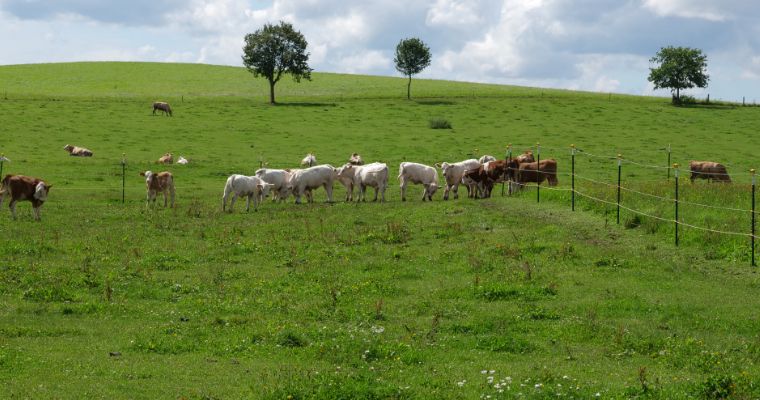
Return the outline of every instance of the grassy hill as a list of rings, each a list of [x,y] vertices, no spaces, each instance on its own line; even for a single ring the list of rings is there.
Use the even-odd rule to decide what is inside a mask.
[[[27,203],[19,206],[19,221],[0,213],[0,385],[10,397],[55,398],[473,398],[488,394],[494,398],[600,397],[607,398],[757,398],[760,352],[756,298],[758,275],[748,264],[746,239],[692,230],[682,231],[684,247],[672,247],[672,226],[623,212],[624,227],[615,225],[611,206],[579,199],[576,213],[569,210],[569,192],[542,192],[538,206],[532,188],[516,196],[474,200],[419,202],[415,186],[412,201],[400,203],[394,178],[386,204],[326,204],[321,190],[314,205],[264,204],[257,213],[221,213],[220,198],[225,179],[231,173],[252,174],[262,161],[273,167],[294,167],[307,151],[314,151],[319,161],[339,165],[354,151],[369,161],[387,162],[394,177],[400,161],[459,161],[476,153],[502,156],[509,142],[519,151],[541,142],[541,155],[559,160],[561,189],[569,188],[569,144],[583,148],[575,170],[588,180],[578,182],[579,190],[613,200],[617,161],[594,156],[622,156],[642,164],[666,166],[665,145],[673,145],[673,163],[703,158],[727,162],[735,185],[682,184],[685,201],[748,209],[748,169],[754,165],[760,109],[752,107],[671,107],[665,99],[415,79],[412,101],[406,101],[404,79],[315,73],[313,82],[282,81],[277,87],[279,106],[267,105],[267,85],[241,68],[186,64],[78,63],[0,67],[0,151],[11,159],[2,172],[40,176],[54,185],[40,223],[31,221]],[[176,209],[145,209],[144,186],[139,170],[172,170],[179,188]],[[747,231],[748,213],[683,205],[683,220],[715,229]],[[626,187],[670,197],[673,183],[664,170],[626,163],[622,172]],[[666,219],[673,204],[626,191],[623,204]],[[151,116],[152,100],[169,100],[175,110],[174,118]],[[154,161],[166,151],[191,159],[190,165],[157,166]],[[94,150],[93,159],[71,158],[61,149],[67,142]],[[121,204],[121,154],[126,154],[126,204]],[[430,118],[447,118],[453,130],[430,130]]]

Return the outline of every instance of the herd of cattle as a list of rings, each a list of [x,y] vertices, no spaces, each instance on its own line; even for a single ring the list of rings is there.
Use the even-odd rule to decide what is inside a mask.
[[[304,196],[308,202],[314,202],[313,191],[321,187],[325,189],[328,203],[333,201],[333,185],[336,180],[346,188],[346,201],[353,201],[354,188],[358,190],[357,201],[366,201],[366,191],[368,187],[374,188],[374,201],[385,201],[385,192],[388,186],[389,168],[385,163],[375,162],[366,165],[360,155],[354,152],[346,163],[337,169],[329,164],[317,165],[316,157],[310,153],[302,160],[300,169],[279,169],[261,168],[252,176],[235,174],[230,176],[225,183],[222,200],[222,209],[227,211],[227,201],[230,200],[229,210],[231,211],[238,196],[247,198],[247,212],[253,198],[255,211],[262,200],[271,194],[273,200],[284,201],[292,194],[298,204]],[[557,186],[557,162],[553,159],[535,160],[532,152],[528,150],[516,157],[500,159],[487,155],[454,163],[442,162],[432,166],[411,162],[401,162],[398,175],[402,201],[406,201],[406,189],[410,184],[423,186],[422,201],[431,200],[439,187],[438,169],[442,173],[445,183],[443,199],[458,198],[458,189],[461,184],[467,189],[469,198],[489,198],[494,184],[502,182],[509,183],[509,193],[518,190],[528,183],[542,184],[546,180],[550,186]],[[11,198],[9,206],[14,219],[16,218],[15,205],[20,201],[32,202],[35,220],[40,220],[40,208],[45,201],[52,186],[40,179],[21,175],[6,175],[0,185],[0,206],[8,194]],[[148,204],[155,203],[158,194],[163,194],[165,206],[174,206],[175,196],[174,178],[170,171],[159,172],[145,171],[139,174],[145,177]],[[719,163],[706,161],[690,161],[691,182],[698,178],[724,182],[731,182],[725,166]],[[72,156],[91,157],[93,152],[83,147],[67,145],[63,148]],[[170,153],[166,153],[157,161],[161,164],[170,164],[175,161]],[[187,160],[181,155],[177,163],[188,164]]]

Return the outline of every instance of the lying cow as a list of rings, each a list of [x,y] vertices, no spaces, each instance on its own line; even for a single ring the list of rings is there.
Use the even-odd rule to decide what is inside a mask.
[[[255,175],[266,182],[273,185],[271,189],[272,192],[273,202],[278,200],[283,201],[289,196],[289,185],[292,174],[290,170],[276,169],[262,168],[255,171]]]
[[[262,202],[274,185],[267,183],[257,176],[249,176],[234,174],[227,179],[224,189],[222,201],[223,205],[223,211],[226,210],[227,199],[232,195],[229,212],[232,212],[237,197],[247,197],[246,211],[249,212],[251,197],[254,201],[254,210],[257,211],[258,203]]]
[[[720,163],[707,161],[690,161],[689,166],[691,174],[690,179],[692,184],[696,178],[705,179],[709,181],[714,181],[731,183],[730,175],[728,175],[726,167]]]
[[[158,193],[163,193],[164,199],[164,207],[167,207],[167,197],[171,196],[171,207],[174,208],[175,196],[175,188],[173,180],[173,176],[170,172],[166,171],[158,173],[154,173],[151,171],[140,172],[140,176],[144,176],[146,179],[147,195],[147,205],[150,205],[151,200],[155,205],[156,198]]]
[[[68,144],[64,146],[64,151],[65,149],[68,153],[69,151],[70,156],[85,157],[91,157],[93,156],[93,152],[88,149],[81,147],[75,146]]]
[[[157,101],[153,103],[153,115],[155,115],[157,110],[161,111],[167,116],[172,116],[172,110],[169,104],[165,102],[161,102]]]
[[[516,159],[512,159],[507,164],[507,175],[510,181],[510,194],[516,189],[521,189],[527,183],[535,182],[539,186],[544,180],[548,181],[549,186],[555,186],[558,184],[557,173],[557,164],[556,160],[552,159],[541,160],[540,162],[530,162],[518,163]]]
[[[35,220],[40,220],[40,211],[41,207],[46,200],[50,189],[52,186],[37,178],[20,175],[12,175],[10,174],[5,176],[0,185],[0,206],[2,205],[5,195],[9,194],[11,198],[9,206],[13,219],[16,219],[16,203],[20,201],[31,201],[33,208]]]
[[[448,200],[450,191],[453,191],[454,195],[454,199],[458,199],[458,186],[462,183],[462,179],[466,171],[479,168],[481,164],[475,159],[470,159],[455,163],[449,163],[445,162],[435,165],[441,169],[446,183],[446,187],[443,195],[444,200]],[[470,185],[468,187],[468,194],[475,188]]]
[[[158,163],[161,164],[172,164],[173,162],[173,157],[171,153],[166,153],[158,159]]]
[[[357,153],[353,153],[349,159],[349,164],[354,165],[363,165],[364,163],[362,157]]]
[[[313,153],[308,153],[301,161],[300,165],[302,166],[311,167],[317,164],[317,160]]]
[[[378,195],[378,191],[381,195],[381,201],[385,202],[385,191],[387,187],[388,175],[388,168],[386,164],[382,163],[373,163],[361,166],[354,166],[349,163],[338,169],[338,179],[342,182],[350,177],[352,181],[349,188],[347,185],[347,190],[352,192],[355,185],[359,190],[359,194],[358,201],[366,201],[365,195],[367,186],[375,188],[375,196],[373,201],[377,201]]]
[[[416,184],[420,184],[424,186],[422,200],[425,201],[426,199],[432,201],[432,197],[438,189],[438,174],[435,168],[422,164],[410,162],[401,162],[398,178],[400,182],[401,195],[402,201],[406,201],[406,188],[409,183]]]
[[[327,194],[327,202],[333,202],[332,194],[334,181],[337,179],[337,169],[329,165],[325,164],[304,169],[294,170],[292,174],[289,186],[297,204],[301,204],[301,197],[309,191],[323,186]],[[308,201],[313,203],[313,197],[308,195]]]

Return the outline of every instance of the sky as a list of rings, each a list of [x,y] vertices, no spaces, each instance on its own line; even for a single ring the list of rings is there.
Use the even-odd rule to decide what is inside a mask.
[[[393,67],[394,48],[402,38],[418,37],[432,49],[432,64],[416,77],[422,78],[495,83],[619,93],[670,96],[669,90],[656,90],[647,80],[651,58],[663,46],[699,47],[708,57],[709,86],[706,90],[692,89],[687,94],[721,100],[760,102],[760,0],[379,0],[375,1],[299,0],[0,0],[0,65],[77,61],[140,61],[201,63],[240,66],[244,36],[268,23],[289,22],[307,38],[310,66],[317,72],[402,76]]]

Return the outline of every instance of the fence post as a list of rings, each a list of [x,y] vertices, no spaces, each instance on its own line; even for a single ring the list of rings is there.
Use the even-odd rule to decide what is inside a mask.
[[[756,180],[755,169],[750,170],[752,182],[751,180],[752,185],[751,192],[752,190],[751,201],[752,199],[751,210],[751,266],[756,266],[755,257],[755,228],[756,224],[755,207],[755,198]]]
[[[679,197],[679,187],[678,183],[679,177],[679,164],[674,162],[673,166],[674,170],[675,186],[675,220],[674,218],[675,224],[675,244],[677,248],[679,244],[678,226],[679,227],[678,213]]]
[[[575,158],[576,148],[574,144],[571,144],[571,201],[571,210],[574,211],[575,209]]]
[[[507,162],[511,159],[512,151],[512,143],[508,144],[505,159]],[[504,175],[502,178],[502,186],[501,195],[503,198],[504,194],[504,190],[505,182],[507,178],[507,170],[505,167],[504,171]]]
[[[536,144],[537,166],[537,171],[536,169],[537,175],[536,174],[537,179],[537,203],[540,203],[540,143]]]
[[[617,156],[618,171],[617,182],[617,216],[616,218],[618,226],[620,223],[620,211],[621,189],[621,181],[622,161],[621,154],[618,153]]]
[[[667,149],[667,155],[668,159],[667,164],[668,168],[667,169],[667,175],[668,181],[670,177],[671,161],[671,146],[672,145],[668,144]]]
[[[123,153],[122,156],[121,164],[122,168],[122,202],[124,205],[125,201],[125,174],[126,164],[125,153]]]

